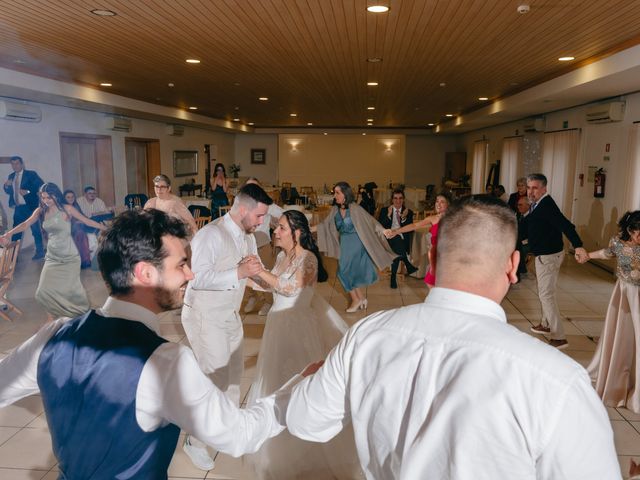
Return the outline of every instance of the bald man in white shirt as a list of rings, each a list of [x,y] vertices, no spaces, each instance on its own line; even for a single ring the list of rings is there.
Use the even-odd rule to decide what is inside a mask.
[[[256,451],[263,442],[283,429],[287,390],[281,390],[250,408],[241,410],[202,373],[191,350],[183,345],[166,341],[160,337],[159,313],[181,307],[186,283],[193,277],[187,262],[186,247],[187,228],[182,222],[158,210],[128,211],[118,216],[103,238],[97,255],[103,277],[109,288],[110,295],[103,307],[73,319],[62,319],[48,324],[0,363],[0,408],[26,396],[41,393],[61,478],[75,479],[98,478],[132,478],[165,479],[181,428],[194,434],[216,448],[234,456]],[[302,374],[313,372],[314,365]]]
[[[288,431],[304,440],[326,442],[337,434],[346,422],[352,421],[360,463],[368,479],[526,480],[612,480],[621,478],[607,412],[593,389],[586,371],[568,356],[508,324],[500,303],[516,278],[519,256],[516,246],[516,218],[512,211],[497,199],[482,196],[472,197],[450,207],[440,223],[437,250],[431,261],[437,272],[437,282],[424,303],[371,315],[352,327],[332,352],[317,374],[295,386],[287,413]]]

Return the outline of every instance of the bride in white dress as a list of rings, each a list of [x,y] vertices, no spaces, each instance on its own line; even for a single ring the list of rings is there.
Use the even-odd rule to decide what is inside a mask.
[[[271,272],[264,271],[254,280],[258,285],[253,288],[266,288],[273,291],[274,303],[268,315],[258,358],[256,377],[249,394],[247,404],[252,405],[259,398],[272,393],[309,363],[323,359],[338,342],[348,327],[337,312],[320,295],[314,295],[314,287],[317,281],[326,281],[328,276],[322,264],[318,250],[310,231],[307,219],[301,212],[290,210],[283,214],[274,233],[276,246],[282,249]],[[352,432],[350,427],[326,444],[303,441],[285,432],[266,442],[256,454],[247,457],[256,471],[257,477],[264,480],[311,479],[354,479],[363,478],[359,466]]]

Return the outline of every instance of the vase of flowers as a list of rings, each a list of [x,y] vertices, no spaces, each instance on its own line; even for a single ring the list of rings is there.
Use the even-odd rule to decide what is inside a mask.
[[[238,164],[234,164],[231,164],[229,168],[230,173],[233,175],[233,178],[238,178],[238,174],[241,170],[241,166]]]

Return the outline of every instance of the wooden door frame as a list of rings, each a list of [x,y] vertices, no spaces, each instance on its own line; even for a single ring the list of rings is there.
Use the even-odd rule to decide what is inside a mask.
[[[156,138],[128,137],[125,137],[125,152],[126,150],[126,144],[129,142],[146,143],[147,169],[147,180],[148,191],[151,197],[154,193],[153,178],[161,173],[160,139]]]

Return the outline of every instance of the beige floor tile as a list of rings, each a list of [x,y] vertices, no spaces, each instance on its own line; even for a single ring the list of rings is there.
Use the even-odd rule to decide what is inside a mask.
[[[626,455],[618,455],[618,461],[621,468],[621,472],[623,479],[629,479],[629,474],[630,462],[632,458],[636,463],[636,464],[640,462],[640,457],[636,456]]]
[[[0,427],[0,445],[4,444],[4,443],[21,430],[20,428],[16,427]],[[1,475],[0,478],[2,478]]]
[[[38,395],[34,395],[22,399],[12,405],[0,409],[0,426],[17,427],[23,427],[30,423],[44,411],[42,404],[41,397]]]
[[[0,468],[0,479],[5,480],[39,480],[43,479],[46,474],[47,476],[47,470],[36,470],[16,469],[12,469]],[[50,478],[58,480],[58,475],[56,472],[55,476]]]
[[[615,408],[611,407],[605,407],[607,411],[610,420],[624,420],[624,418]]]
[[[204,479],[207,473],[195,467],[189,458],[184,452],[182,447],[186,435],[182,434],[179,437],[175,452],[168,470],[168,475],[171,477],[188,478],[197,478]],[[215,451],[209,448],[210,455],[215,455]]]
[[[206,479],[229,479],[248,480],[256,478],[256,474],[248,463],[241,458],[235,458],[225,454],[219,453],[215,459],[215,468],[207,473]]]
[[[568,349],[561,350],[561,352],[570,357],[585,368],[589,365],[593,356],[593,352],[581,350],[571,350],[572,347],[570,342]]]
[[[640,455],[640,433],[628,422],[624,421],[612,420],[611,422],[614,433],[614,440],[617,453],[623,455]]]
[[[638,413],[633,412],[625,408],[619,408],[615,409],[627,420],[632,421],[640,421],[640,414]]]
[[[594,352],[596,347],[595,343],[586,337],[582,335],[567,335],[567,339],[569,343],[569,349],[575,351],[580,350],[578,351]]]
[[[43,470],[48,471],[57,463],[51,448],[51,439],[48,430],[43,428],[23,428],[3,444],[0,448],[0,467],[5,468],[13,468]]]

